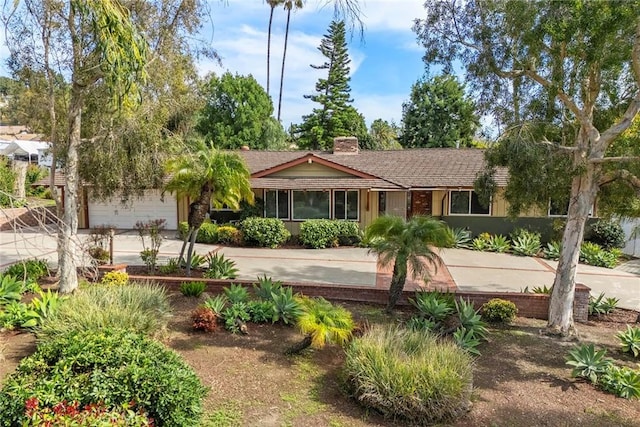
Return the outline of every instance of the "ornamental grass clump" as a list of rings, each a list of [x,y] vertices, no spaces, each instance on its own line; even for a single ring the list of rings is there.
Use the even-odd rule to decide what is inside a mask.
[[[360,338],[356,338],[346,348],[345,373],[349,388],[356,399],[365,406],[381,412],[388,417],[403,420],[415,425],[426,425],[450,421],[469,411],[473,376],[473,360],[471,356],[451,342],[439,339],[427,330],[412,331],[396,326],[374,326]]]
[[[98,332],[105,328],[123,329],[149,336],[160,336],[165,332],[171,312],[170,306],[165,289],[157,285],[149,285],[133,284],[125,287],[97,286],[78,291],[61,304],[57,312],[43,320],[36,333],[40,339],[48,339],[72,331],[94,331]]]

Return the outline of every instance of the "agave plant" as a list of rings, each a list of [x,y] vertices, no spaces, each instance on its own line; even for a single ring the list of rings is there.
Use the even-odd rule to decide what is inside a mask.
[[[206,278],[215,279],[235,279],[237,275],[238,271],[233,260],[226,259],[223,254],[219,255],[217,254],[211,254],[207,256],[208,268],[204,275]]]
[[[267,301],[272,300],[272,294],[280,294],[282,286],[282,281],[273,281],[271,277],[264,276],[262,277],[258,277],[258,284],[253,284],[255,295],[260,299]]]
[[[510,248],[510,243],[506,236],[500,235],[494,235],[489,238],[487,244],[487,248],[489,251],[501,253],[507,252]]]
[[[537,255],[540,250],[540,236],[535,233],[524,233],[515,237],[512,241],[512,250],[514,254],[525,256],[533,256]]]
[[[561,245],[558,241],[553,241],[548,243],[547,244],[546,248],[543,249],[543,256],[547,259],[558,260],[560,255],[561,249]]]
[[[587,379],[596,384],[598,380],[598,376],[606,372],[606,371],[612,363],[611,359],[605,358],[606,354],[606,349],[596,350],[593,344],[577,346],[570,350],[566,359],[566,364],[573,366],[572,377],[581,377]]]
[[[481,355],[477,348],[481,344],[480,340],[473,330],[468,330],[463,327],[459,327],[453,334],[453,338],[457,345],[469,353],[475,355]]]
[[[611,365],[601,377],[601,381],[600,384],[603,389],[625,399],[640,398],[640,370],[634,370],[624,366],[620,366]]]
[[[455,305],[452,297],[448,295],[437,292],[433,292],[417,291],[415,295],[415,299],[409,299],[410,303],[415,306],[422,315],[437,324],[443,321],[454,312]]]
[[[228,287],[224,287],[223,290],[227,298],[231,304],[241,303],[245,303],[249,300],[248,290],[241,285],[236,284],[232,284]]]
[[[464,333],[472,333],[477,339],[486,339],[486,335],[488,334],[487,325],[481,318],[479,310],[475,310],[473,303],[460,299],[455,303],[461,327],[468,331]]]
[[[272,293],[272,298],[274,305],[274,322],[281,320],[286,324],[295,323],[302,313],[302,308],[298,300],[294,297],[292,288],[288,287],[283,289],[279,294]]]
[[[627,330],[618,332],[615,336],[621,341],[622,351],[626,353],[632,353],[636,357],[640,357],[640,327],[632,327],[629,325],[627,325]]]
[[[220,294],[215,297],[206,299],[203,306],[211,310],[218,318],[222,318],[222,313],[224,309],[228,302],[227,298],[224,294]]]

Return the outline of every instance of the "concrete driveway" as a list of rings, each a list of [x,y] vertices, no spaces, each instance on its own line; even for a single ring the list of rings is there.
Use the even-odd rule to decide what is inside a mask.
[[[219,250],[227,257],[234,260],[239,270],[239,279],[254,279],[258,276],[267,275],[279,280],[306,283],[321,283],[352,286],[380,286],[380,270],[377,265],[377,258],[362,248],[342,248],[321,250],[240,248],[196,244],[196,253],[203,255],[213,250]],[[439,269],[438,275],[455,283],[459,289],[470,291],[520,291],[526,287],[550,286],[553,282],[557,262],[535,258],[458,249],[444,249],[441,254],[446,266]],[[619,298],[621,307],[640,310],[640,260],[636,260],[612,270],[579,264],[577,281],[591,288],[594,295],[604,292],[608,296]],[[55,234],[33,229],[26,229],[17,234],[12,232],[0,232],[0,269],[24,258],[46,258],[53,267],[57,260]],[[141,241],[135,232],[130,231],[116,235],[114,246],[114,263],[141,264],[139,254],[142,249]],[[168,232],[159,254],[159,264],[179,254],[182,242],[175,238],[175,232]],[[81,232],[78,237],[80,244],[87,240],[87,232]]]

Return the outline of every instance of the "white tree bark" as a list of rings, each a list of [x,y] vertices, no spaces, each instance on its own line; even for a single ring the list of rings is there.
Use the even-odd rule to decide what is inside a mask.
[[[23,201],[26,197],[26,176],[27,170],[29,163],[24,161],[13,160],[12,167],[16,175],[14,183],[14,196],[18,199]]]

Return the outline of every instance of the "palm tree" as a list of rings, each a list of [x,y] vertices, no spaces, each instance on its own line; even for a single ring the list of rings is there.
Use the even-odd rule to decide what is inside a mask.
[[[393,261],[394,265],[387,308],[387,312],[391,312],[401,296],[409,270],[414,279],[421,277],[426,281],[430,279],[429,266],[437,267],[442,261],[438,253],[433,250],[434,246],[445,246],[448,241],[445,224],[430,217],[416,216],[407,221],[397,216],[382,216],[373,221],[365,231],[365,239],[370,245],[370,251],[379,254],[381,264],[387,266]]]
[[[303,0],[284,0],[284,7],[287,11],[287,16],[285,34],[282,64],[280,79],[280,84],[278,104],[278,109],[277,120],[280,121],[281,119],[281,106],[283,89],[284,73],[288,40],[289,28],[291,11],[294,7],[297,9],[301,9],[304,5]]]
[[[321,348],[329,342],[341,345],[345,344],[351,337],[355,324],[349,311],[342,307],[334,305],[328,301],[321,297],[312,299],[306,297],[298,298],[303,310],[303,314],[297,319],[297,325],[300,330],[305,336],[303,340],[288,350],[286,354],[298,354],[308,347]]]
[[[268,95],[270,95],[270,57],[271,37],[272,23],[274,11],[276,7],[284,2],[284,0],[266,0],[270,7],[270,12],[268,28],[268,33],[267,56],[267,82],[266,90]]]
[[[197,142],[193,152],[187,153],[169,162],[166,169],[171,178],[165,187],[165,191],[174,192],[179,196],[188,196],[192,201],[189,206],[188,221],[188,231],[185,236],[179,259],[182,261],[186,244],[190,242],[186,261],[187,275],[190,275],[191,260],[195,241],[199,229],[205,220],[211,203],[216,207],[228,206],[233,209],[238,209],[240,201],[245,200],[253,204],[254,195],[251,189],[249,171],[241,156],[236,153],[220,151],[212,147],[208,147],[202,142]]]

